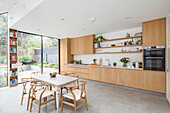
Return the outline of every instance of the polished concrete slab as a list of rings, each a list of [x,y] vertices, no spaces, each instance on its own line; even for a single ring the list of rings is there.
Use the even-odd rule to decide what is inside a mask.
[[[156,93],[149,92],[141,90],[132,89],[104,83],[93,81],[88,81],[86,88],[87,90],[87,95],[88,101],[89,111],[87,111],[85,105],[84,105],[77,110],[78,113],[170,113],[170,105],[166,99],[164,95]],[[20,86],[10,88],[8,87],[0,88],[0,113],[30,113],[26,109],[27,102],[26,99],[21,107],[20,103],[21,97],[22,85],[18,85]],[[41,113],[57,113],[54,106],[54,102],[52,102],[41,107]],[[64,105],[64,113],[74,113],[74,108],[66,105]],[[32,113],[36,113],[38,112],[38,108],[34,106],[33,105]],[[82,102],[83,101],[78,101],[78,104]]]

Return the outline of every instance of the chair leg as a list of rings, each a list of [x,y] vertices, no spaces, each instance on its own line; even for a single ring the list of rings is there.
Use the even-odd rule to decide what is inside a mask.
[[[62,92],[63,88],[61,88],[61,95],[62,97]]]
[[[77,109],[76,100],[74,100],[74,105],[75,113],[77,113]]]
[[[55,108],[57,111],[56,102],[56,92],[54,92],[55,104]]]
[[[87,112],[88,110],[88,106],[87,101],[87,97],[85,97],[86,106]]]
[[[31,97],[31,101],[30,110],[31,113],[33,101],[33,97]]]
[[[62,94],[62,98],[61,109],[61,113],[63,113],[63,103],[64,99]]]
[[[23,102],[24,93],[23,91],[21,101],[21,106]]]
[[[41,98],[39,101],[38,113],[40,113],[41,105]]]
[[[28,98],[27,107],[27,112],[29,108],[30,97],[30,93],[29,92]]]

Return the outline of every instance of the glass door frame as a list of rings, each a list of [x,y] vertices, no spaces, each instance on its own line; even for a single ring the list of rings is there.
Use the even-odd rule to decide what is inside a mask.
[[[43,56],[43,37],[46,37],[54,39],[58,39],[58,69],[60,72],[60,39],[58,38],[56,38],[48,36],[37,34],[27,32],[21,31],[18,30],[18,33],[23,33],[33,35],[42,37],[41,38],[41,72],[43,72],[43,59],[44,61]]]

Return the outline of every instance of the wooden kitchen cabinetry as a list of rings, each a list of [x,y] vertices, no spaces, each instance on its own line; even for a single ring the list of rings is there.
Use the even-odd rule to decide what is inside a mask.
[[[87,35],[89,36],[84,36],[76,38],[72,38],[71,41],[71,54],[73,55],[76,54],[74,55],[79,54],[94,54],[94,47],[93,46],[95,35]]]
[[[73,72],[79,74],[79,77],[103,82],[115,84],[125,86],[130,87],[147,90],[161,93],[165,93],[166,83],[165,85],[166,81],[165,75],[166,76],[165,72],[157,71],[142,70],[128,69],[118,68],[100,67],[90,66],[72,65],[68,65],[67,67],[67,71],[69,72]]]
[[[166,43],[166,18],[160,18],[162,19],[158,19],[145,22],[142,23],[143,39],[143,46],[162,46],[164,45],[165,47]]]
[[[69,44],[71,44],[71,40],[68,38],[64,38],[66,39],[61,39],[60,42],[60,71],[67,71],[67,65],[65,64],[71,63],[73,60],[73,56],[71,54],[70,49],[71,45]]]

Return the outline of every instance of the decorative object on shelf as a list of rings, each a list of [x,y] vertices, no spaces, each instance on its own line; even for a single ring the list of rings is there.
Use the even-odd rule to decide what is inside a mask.
[[[116,66],[117,63],[115,62],[114,61],[113,66]]]
[[[100,58],[99,60],[99,64],[101,67],[102,63],[102,58]]]
[[[80,60],[80,64],[82,64],[82,60]]]
[[[92,65],[97,65],[96,60],[98,59],[93,59],[93,63],[90,64]]]
[[[130,34],[128,33],[127,32],[126,37],[130,37]]]
[[[127,57],[125,57],[119,60],[123,63],[123,67],[127,67],[127,64],[125,64],[129,62],[129,58]]]
[[[116,45],[115,44],[111,44],[112,47]]]
[[[54,72],[49,74],[51,78],[55,78],[57,74],[57,72]]]
[[[132,37],[132,41],[131,44],[134,45],[134,42]]]
[[[127,42],[124,42],[124,45],[127,45]]]
[[[135,33],[135,36],[142,36],[142,32],[137,32],[139,33]]]
[[[139,61],[135,61],[135,68],[139,68]]]
[[[101,47],[100,44],[102,42],[105,40],[107,40],[101,35],[100,35],[94,39],[94,42],[97,43],[98,47]]]

